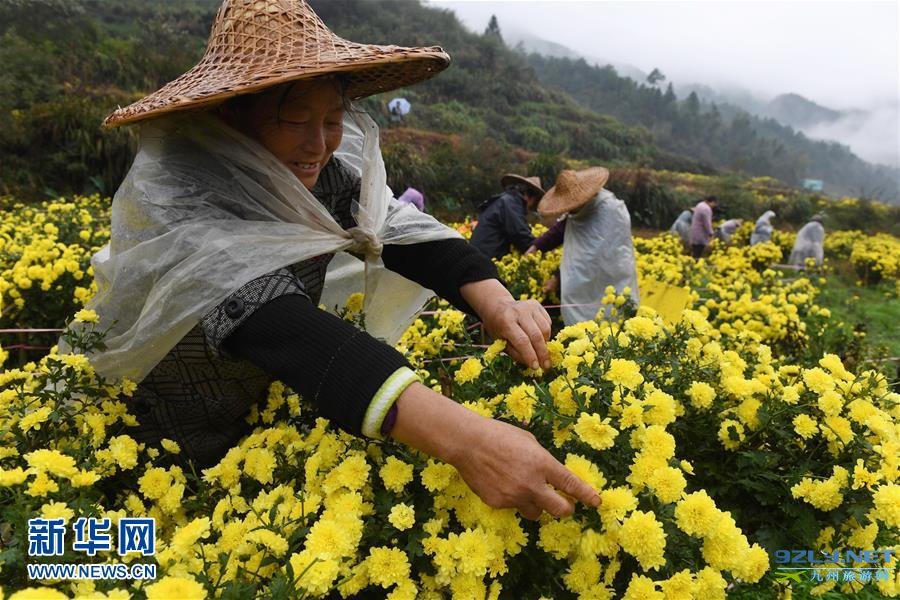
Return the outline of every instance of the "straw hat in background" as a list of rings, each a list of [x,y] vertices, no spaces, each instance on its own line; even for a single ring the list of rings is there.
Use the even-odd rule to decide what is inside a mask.
[[[501,187],[505,189],[509,185],[517,183],[524,184],[536,194],[539,198],[544,196],[545,192],[543,188],[539,177],[525,177],[515,174],[506,174],[500,179]]]
[[[325,75],[343,74],[347,77],[346,93],[353,100],[405,86],[428,79],[449,66],[451,58],[439,46],[414,48],[353,43],[332,33],[304,0],[224,0],[214,20],[206,51],[200,62],[188,71],[155,92],[128,106],[116,110],[104,120],[104,127],[115,127],[161,116],[172,112],[210,108],[231,97],[257,92],[278,84]]]
[[[592,167],[581,171],[563,170],[558,175],[555,185],[546,192],[538,206],[538,212],[543,215],[556,216],[578,209],[594,197],[606,183],[609,177],[609,171],[602,167]]]

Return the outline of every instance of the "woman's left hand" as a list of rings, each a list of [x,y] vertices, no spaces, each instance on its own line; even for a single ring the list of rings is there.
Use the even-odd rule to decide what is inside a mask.
[[[507,341],[507,353],[515,360],[533,369],[541,368],[548,369],[551,365],[546,343],[551,333],[551,319],[541,304],[535,300],[516,301],[496,278],[467,284],[460,288],[460,292],[481,318],[486,331],[496,339],[503,339]]]

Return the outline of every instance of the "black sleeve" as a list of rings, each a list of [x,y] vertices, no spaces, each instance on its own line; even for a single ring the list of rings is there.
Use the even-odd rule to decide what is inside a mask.
[[[492,261],[464,240],[458,239],[447,239],[406,245],[390,245],[383,247],[382,260],[387,268],[433,291],[439,296],[447,300],[456,308],[470,314],[475,315],[473,310],[460,294],[459,289],[464,284],[498,277],[497,271]]]
[[[300,295],[285,295],[276,298],[259,307],[224,340],[223,347],[231,356],[249,361],[289,386],[300,395],[316,404],[321,414],[349,433],[361,436],[362,422],[369,404],[383,383],[398,369],[409,365],[400,353],[349,323],[314,306],[307,297]]]
[[[568,219],[564,219],[555,223],[542,235],[534,240],[533,245],[539,250],[543,252],[551,251],[563,244],[564,240],[565,230]]]
[[[504,225],[508,238],[514,247],[523,253],[533,243],[534,239],[527,221],[527,212],[523,210],[516,203],[522,201],[517,199],[506,196],[500,199],[504,203],[503,208],[505,213],[504,218]]]

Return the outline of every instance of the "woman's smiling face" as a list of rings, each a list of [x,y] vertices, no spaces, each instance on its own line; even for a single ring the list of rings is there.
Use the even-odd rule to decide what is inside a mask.
[[[223,115],[230,124],[256,140],[291,170],[308,190],[314,187],[321,171],[341,142],[343,130],[342,123],[345,102],[337,82],[331,79],[298,82],[253,96],[234,110],[226,108]]]

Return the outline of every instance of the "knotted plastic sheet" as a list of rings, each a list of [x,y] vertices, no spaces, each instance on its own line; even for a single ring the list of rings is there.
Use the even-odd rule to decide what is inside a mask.
[[[607,286],[612,285],[619,294],[626,287],[630,287],[635,304],[639,302],[638,285],[630,218],[625,204],[611,192],[602,188],[599,193],[577,212],[569,215],[565,233],[561,269],[561,283],[562,317],[566,325],[594,319],[598,312]]]
[[[432,293],[384,268],[379,255],[384,244],[408,244],[458,237],[458,233],[408,205],[397,203],[387,185],[376,125],[367,115],[353,111],[344,116],[344,140],[335,155],[362,177],[360,197],[350,210],[358,225],[345,231],[286,166],[259,144],[206,113],[152,120],[141,127],[139,153],[114,198],[111,241],[91,259],[99,291],[88,307],[98,311],[103,327],[111,327],[105,350],[91,357],[96,369],[107,377],[141,380],[207,313],[241,285],[270,271],[324,254],[338,253],[327,275],[322,299],[326,306],[343,305],[350,292],[366,292],[365,305],[368,332],[391,343],[397,340]],[[345,252],[363,256],[363,261]]]
[[[813,258],[817,264],[823,263],[825,230],[821,223],[813,221],[806,224],[798,231],[794,245],[789,260],[789,264],[797,266],[803,267],[807,258]]]
[[[770,241],[774,230],[769,221],[776,215],[772,210],[766,212],[756,221],[754,230],[751,235],[750,245],[754,245]]]

